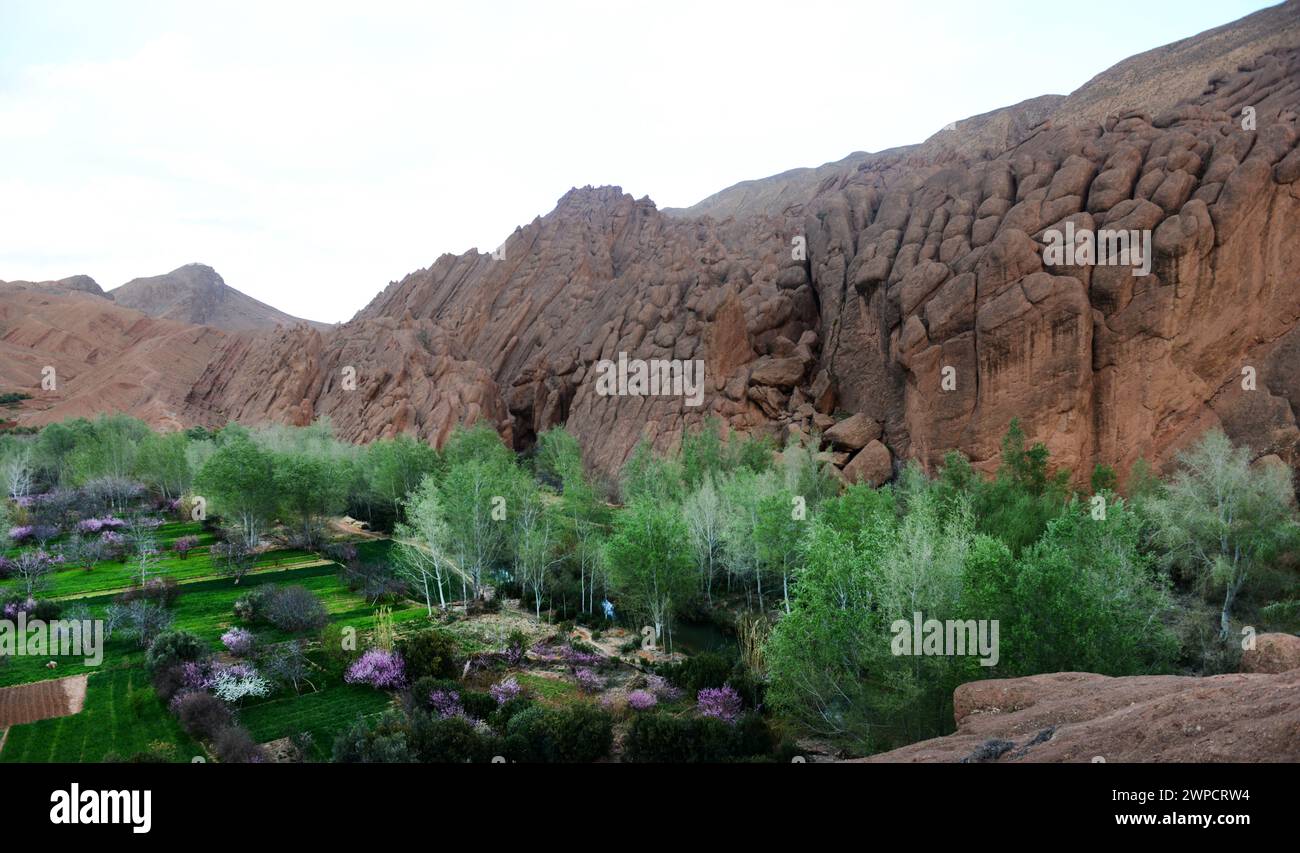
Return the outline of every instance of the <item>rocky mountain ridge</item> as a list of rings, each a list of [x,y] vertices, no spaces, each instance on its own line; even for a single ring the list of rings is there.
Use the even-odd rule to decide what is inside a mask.
[[[33,400],[19,420],[31,424],[118,405],[164,423],[293,422],[329,415],[341,437],[362,441],[406,431],[438,444],[456,423],[486,419],[522,449],[543,429],[567,423],[596,467],[612,473],[643,436],[663,450],[712,416],[739,430],[778,437],[826,432],[845,478],[883,482],[909,457],[933,467],[947,449],[960,449],[986,470],[996,463],[998,441],[1014,416],[1081,480],[1100,461],[1124,471],[1140,456],[1161,463],[1210,426],[1295,468],[1300,450],[1300,290],[1294,286],[1300,190],[1300,5],[1292,2],[1124,62],[1069,96],[1047,96],[957,123],[918,146],[866,155],[725,191],[686,211],[662,211],[613,187],[572,189],[551,212],[514,231],[499,254],[448,255],[388,286],[348,324],[225,332],[92,307],[89,295],[5,290],[0,346],[23,366],[0,377],[24,389],[39,383],[30,368],[46,359],[75,359],[65,397]],[[596,365],[621,354],[639,360],[703,360],[707,379],[703,406],[687,407],[679,397],[605,397],[595,386]],[[1052,230],[1131,229],[1150,238],[1150,276],[1127,266],[1053,263],[1045,251]],[[60,329],[58,300],[101,315]],[[153,369],[168,379],[143,390],[123,387]],[[28,325],[17,319],[19,302],[37,318]],[[116,331],[102,342],[93,331],[104,323]]]

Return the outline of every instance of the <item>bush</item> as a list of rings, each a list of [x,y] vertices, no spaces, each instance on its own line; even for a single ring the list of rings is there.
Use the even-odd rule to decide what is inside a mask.
[[[451,679],[459,676],[459,644],[454,636],[446,631],[434,628],[422,631],[404,638],[398,642],[397,647],[406,665],[406,673],[409,678],[416,679],[426,677]]]
[[[548,709],[536,706],[522,710],[511,718],[506,726],[506,749],[509,756],[515,761],[538,763],[589,763],[607,755],[612,744],[612,718],[608,712],[591,704],[580,703],[561,709]]]
[[[727,656],[714,652],[703,652],[676,664],[660,667],[659,672],[673,685],[683,690],[689,695],[697,695],[701,690],[721,687],[727,683],[735,666],[735,661]]]
[[[486,737],[477,730],[474,723],[460,716],[439,718],[424,712],[419,712],[410,720],[411,740],[412,746],[419,761],[429,763],[489,763],[499,748],[495,737]]]
[[[487,720],[499,707],[497,700],[489,692],[463,690],[460,695],[462,706],[469,717],[476,720]]]
[[[699,691],[697,699],[697,709],[702,716],[715,718],[729,724],[734,723],[740,715],[742,704],[739,694],[728,684],[718,688],[706,688]]]
[[[173,710],[183,729],[192,737],[200,739],[211,739],[231,725],[231,714],[227,705],[207,692],[194,690],[179,694],[173,704]]]
[[[287,587],[277,588],[266,596],[261,607],[263,618],[281,630],[291,633],[302,633],[312,631],[320,631],[329,621],[328,613],[324,605],[314,593],[303,586],[292,585]]]
[[[365,683],[377,689],[393,690],[402,688],[408,682],[403,659],[399,653],[386,651],[379,649],[369,649],[348,669],[344,679],[348,683]]]
[[[660,712],[635,715],[624,742],[624,757],[629,762],[652,763],[712,763],[728,761],[739,755],[736,733],[729,725],[712,717],[676,717]]]
[[[390,710],[383,713],[372,727],[364,718],[358,717],[351,727],[336,738],[332,752],[332,760],[336,763],[412,763],[418,759],[408,742],[409,730],[405,719],[398,713]]]
[[[235,627],[228,630],[222,635],[221,642],[230,653],[237,657],[246,657],[253,652],[256,639],[253,633],[242,628]]]
[[[489,716],[488,721],[491,726],[499,732],[505,732],[510,721],[516,716],[534,706],[534,702],[531,698],[521,696],[507,700],[502,704]]]
[[[190,551],[197,547],[198,543],[198,538],[194,536],[183,536],[176,539],[172,546],[173,550],[183,559],[187,559]]]
[[[160,668],[198,659],[204,654],[204,647],[201,640],[193,634],[185,631],[167,631],[157,635],[150,645],[146,654],[146,665],[150,671],[156,673]]]
[[[186,682],[186,675],[184,666],[178,662],[161,667],[153,674],[152,683],[159,698],[165,703],[170,703],[180,690],[188,686]]]
[[[154,603],[163,607],[171,607],[181,595],[181,588],[179,584],[174,578],[150,578],[142,585],[135,586],[120,594],[115,600],[121,604],[128,604],[135,601],[144,601]]]
[[[229,726],[219,731],[213,739],[213,749],[219,762],[226,763],[261,763],[266,761],[266,755],[247,730],[237,726]]]

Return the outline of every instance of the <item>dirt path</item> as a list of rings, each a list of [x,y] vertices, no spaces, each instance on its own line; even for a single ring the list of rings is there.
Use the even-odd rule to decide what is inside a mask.
[[[87,673],[58,679],[54,679],[9,687],[0,688],[0,727],[7,730],[10,726],[75,714],[81,711],[84,706],[88,678]]]

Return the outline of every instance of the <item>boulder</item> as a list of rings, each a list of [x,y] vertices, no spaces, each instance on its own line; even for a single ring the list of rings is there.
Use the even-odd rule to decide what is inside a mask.
[[[1240,671],[1246,673],[1282,673],[1300,668],[1300,637],[1294,635],[1281,633],[1266,633],[1255,636],[1253,648],[1246,649],[1241,656]]]
[[[856,454],[843,469],[844,477],[851,483],[864,482],[874,487],[878,487],[892,478],[892,455],[889,449],[878,440],[873,440]]]
[[[857,413],[844,420],[837,423],[826,431],[824,437],[836,447],[851,450],[858,450],[880,437],[882,432],[881,424],[864,414]]]

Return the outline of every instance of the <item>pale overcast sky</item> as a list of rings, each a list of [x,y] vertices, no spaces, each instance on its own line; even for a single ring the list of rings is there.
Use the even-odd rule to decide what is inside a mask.
[[[1080,8],[1040,2],[692,2],[418,3],[77,2],[0,0],[0,279],[52,279],[85,272],[106,288],[195,261],[210,264],[234,287],[294,315],[325,321],[346,320],[386,284],[451,252],[497,247],[516,226],[548,212],[570,186],[615,184],[664,206],[687,206],[737,181],[922,140],[947,123],[1045,93],[1067,93],[1124,57],[1242,17],[1269,4],[1228,0],[1098,0]]]

